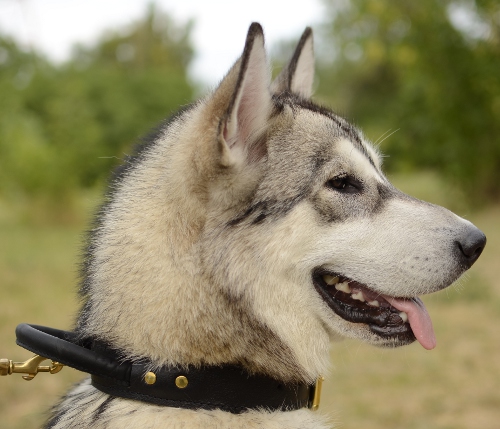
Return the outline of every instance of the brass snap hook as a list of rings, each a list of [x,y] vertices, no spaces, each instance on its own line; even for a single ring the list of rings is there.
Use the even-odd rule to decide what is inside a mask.
[[[39,364],[48,359],[40,355],[36,355],[24,362],[14,362],[8,359],[0,359],[0,375],[3,376],[10,375],[14,373],[28,374],[23,376],[24,380],[30,381],[36,376],[38,372],[48,372],[52,374],[56,374],[62,369],[64,365],[54,361],[51,361],[51,365],[41,365]]]

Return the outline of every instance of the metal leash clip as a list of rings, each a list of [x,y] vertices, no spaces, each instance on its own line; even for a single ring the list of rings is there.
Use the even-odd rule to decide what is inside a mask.
[[[29,381],[33,379],[39,372],[48,372],[51,374],[56,374],[65,366],[55,361],[51,361],[51,365],[39,365],[44,361],[49,359],[39,355],[36,355],[24,362],[14,362],[8,359],[0,359],[0,375],[3,376],[10,375],[14,373],[22,373],[28,375],[23,375],[22,379]]]

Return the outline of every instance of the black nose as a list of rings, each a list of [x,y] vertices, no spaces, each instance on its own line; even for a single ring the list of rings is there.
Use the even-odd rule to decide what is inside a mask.
[[[480,230],[473,226],[471,226],[457,244],[459,248],[463,258],[468,267],[471,267],[481,254],[485,246],[486,242],[486,236]]]

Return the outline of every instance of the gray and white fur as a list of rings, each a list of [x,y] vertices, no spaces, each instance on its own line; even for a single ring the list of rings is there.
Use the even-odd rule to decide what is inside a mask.
[[[351,323],[333,312],[313,286],[313,274],[319,269],[340,273],[383,295],[409,298],[439,290],[454,282],[470,265],[458,248],[480,233],[472,224],[445,209],[405,195],[392,186],[382,172],[380,156],[360,131],[339,115],[311,101],[314,67],[312,30],[306,29],[288,66],[272,83],[261,26],[255,23],[250,27],[243,54],[212,93],[165,122],[116,173],[105,203],[89,235],[81,293],[85,301],[76,327],[80,334],[108,342],[130,360],[150,359],[154,367],[166,365],[238,364],[253,373],[264,373],[284,381],[313,382],[321,374],[328,374],[330,341],[346,336],[382,346],[397,346],[399,341],[378,336],[364,323]],[[326,428],[331,426],[322,414],[305,409],[284,412],[253,410],[238,415],[220,411],[175,409],[112,397],[93,388],[88,379],[75,386],[54,409],[46,428],[117,428],[266,428]]]

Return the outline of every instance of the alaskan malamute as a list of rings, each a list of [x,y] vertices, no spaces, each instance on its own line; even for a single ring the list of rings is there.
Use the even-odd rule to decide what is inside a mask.
[[[342,337],[356,338],[377,346],[394,347],[418,341],[425,349],[432,349],[436,342],[429,315],[418,296],[443,289],[460,277],[477,259],[485,245],[485,236],[475,226],[445,209],[408,196],[392,186],[382,172],[380,156],[363,134],[343,117],[311,101],[314,67],[312,30],[305,31],[290,62],[272,83],[260,24],[251,24],[243,53],[212,94],[186,108],[157,129],[115,175],[106,201],[89,236],[81,293],[85,301],[75,330],[79,347],[91,350],[100,370],[71,390],[55,408],[46,428],[302,428],[328,428],[328,420],[313,411],[318,378],[328,371],[330,341]]]

